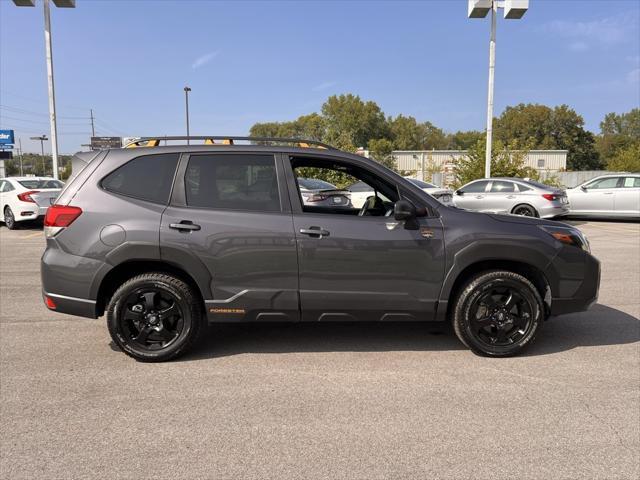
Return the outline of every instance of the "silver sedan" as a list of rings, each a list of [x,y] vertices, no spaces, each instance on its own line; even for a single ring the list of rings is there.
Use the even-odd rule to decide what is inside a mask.
[[[569,202],[564,191],[530,180],[515,178],[493,178],[477,180],[469,183],[454,192],[454,203],[457,207],[472,210],[491,213],[506,213],[544,218],[550,218],[565,215],[569,212]]]
[[[640,174],[618,174],[597,177],[567,191],[571,206],[569,214],[573,216],[592,217],[640,218]]]

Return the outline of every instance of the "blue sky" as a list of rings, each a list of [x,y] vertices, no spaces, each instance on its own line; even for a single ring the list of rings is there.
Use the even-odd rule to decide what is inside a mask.
[[[349,92],[377,102],[387,115],[403,114],[430,121],[448,131],[485,128],[489,20],[467,20],[465,0],[427,1],[261,1],[257,2],[77,0],[77,9],[52,9],[55,72],[61,151],[70,154],[89,140],[89,107],[94,110],[98,135],[132,135],[184,134],[184,85],[191,86],[191,134],[245,134],[254,122],[289,120],[317,110],[329,95]],[[585,118],[587,127],[595,132],[606,112],[624,112],[640,105],[640,0],[530,0],[530,10],[521,21],[498,19],[496,82],[496,115],[506,106],[528,101],[551,105],[567,103]],[[15,129],[26,151],[39,151],[39,146],[27,137],[49,132],[42,7],[18,9],[10,0],[0,0],[0,127]]]

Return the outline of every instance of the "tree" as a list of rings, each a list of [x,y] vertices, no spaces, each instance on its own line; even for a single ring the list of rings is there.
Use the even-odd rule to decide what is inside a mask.
[[[386,118],[378,105],[371,101],[363,102],[358,95],[347,94],[329,97],[322,107],[322,111],[326,124],[326,135],[325,140],[336,147],[354,152],[357,147],[366,147],[371,139],[388,138],[388,127]]]
[[[395,161],[392,155],[394,144],[388,139],[382,138],[384,139],[376,139],[370,140],[368,146],[371,158],[372,158],[388,168],[395,169]]]
[[[456,150],[466,150],[472,147],[480,140],[485,136],[485,132],[472,130],[470,131],[458,131],[452,134],[447,135],[447,147],[445,148]]]
[[[600,125],[601,133],[597,139],[597,148],[603,161],[607,164],[607,168],[612,169],[610,165],[614,158],[617,158],[620,150],[627,151],[635,145],[640,144],[640,108],[635,108],[628,112],[621,114],[611,113],[607,114]]]
[[[532,149],[559,149],[568,150],[567,168],[571,170],[585,170],[601,168],[602,164],[595,146],[595,139],[592,133],[584,129],[584,119],[565,104],[552,108],[537,104],[520,104],[513,107],[507,107],[503,113],[494,121],[495,137],[504,143],[513,141],[530,144]]]
[[[311,114],[302,116],[295,120],[288,122],[277,122],[257,123],[252,126],[250,130],[250,136],[259,137],[301,138],[320,141],[325,137],[325,121],[323,117],[316,113]]]
[[[388,119],[390,139],[391,139],[395,150],[415,150],[438,149],[446,148],[447,143],[447,137],[443,131],[429,122],[418,123],[413,116],[406,117],[402,115],[398,115],[395,119],[391,118]]]
[[[607,166],[608,169],[614,171],[640,172],[640,142],[636,142],[617,150],[611,159],[609,159]]]
[[[537,179],[538,176],[536,170],[525,165],[525,158],[527,153],[527,149],[519,148],[518,144],[514,142],[508,145],[497,140],[493,145],[492,151],[491,170],[492,176],[497,177],[503,176],[508,177],[532,178]],[[456,187],[459,187],[469,182],[483,177],[485,164],[485,151],[486,139],[480,139],[474,146],[468,150],[467,155],[459,160],[456,165],[454,174]]]

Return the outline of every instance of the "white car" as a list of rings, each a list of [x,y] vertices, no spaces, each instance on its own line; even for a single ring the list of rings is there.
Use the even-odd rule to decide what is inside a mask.
[[[572,216],[593,217],[640,218],[640,174],[618,174],[599,176],[567,191],[570,204],[570,210],[568,214]]]
[[[61,181],[46,177],[8,177],[0,179],[0,206],[2,213],[1,218],[9,229],[16,229],[18,222],[38,219],[44,216],[48,207],[54,202],[64,185]]]
[[[361,208],[367,198],[376,194],[381,197],[385,201],[389,201],[385,197],[378,192],[374,192],[373,188],[364,182],[360,181],[351,185],[347,188],[351,193],[351,202],[354,208]],[[404,177],[409,181],[424,191],[432,196],[445,205],[453,206],[452,200],[453,194],[452,190],[444,189],[423,181],[407,177]]]

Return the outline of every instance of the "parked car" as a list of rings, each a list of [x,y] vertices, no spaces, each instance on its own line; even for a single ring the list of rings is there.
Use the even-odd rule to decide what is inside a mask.
[[[445,205],[451,205],[453,201],[453,193],[450,189],[446,189],[424,181],[407,177],[404,177],[419,188],[432,196]]]
[[[516,178],[504,177],[500,178],[483,179],[472,181],[455,191],[454,203],[457,207],[482,212],[507,213],[532,217],[547,218],[552,218],[564,215],[569,212],[569,202],[564,191],[535,181]]]
[[[46,177],[7,177],[0,180],[0,205],[3,214],[2,218],[8,229],[16,229],[19,222],[44,218],[47,209],[59,194],[64,184],[58,180]]]
[[[569,213],[571,216],[588,217],[608,217],[631,218],[640,218],[640,174],[619,174],[600,176],[590,180],[574,188],[566,190],[571,205]]]
[[[376,195],[380,196],[379,192],[375,192],[372,186],[363,181],[358,181],[346,188],[351,194],[351,201],[354,207],[359,208],[364,204],[367,198]],[[423,181],[407,177],[404,177],[410,182],[419,188],[432,196],[445,205],[452,205],[452,196],[453,192]]]
[[[476,353],[496,357],[515,355],[532,343],[547,317],[586,309],[597,300],[600,264],[590,253],[588,241],[577,227],[536,218],[478,213],[445,206],[407,180],[374,161],[321,144],[302,147],[299,140],[269,139],[269,145],[242,144],[249,137],[233,137],[234,145],[194,145],[195,141],[221,137],[189,137],[191,144],[116,149],[76,154],[87,164],[64,189],[45,217],[46,249],[41,260],[43,300],[50,310],[92,318],[104,316],[112,339],[123,352],[141,361],[166,361],[187,352],[200,337],[206,322],[298,321],[451,321],[459,340]],[[337,208],[332,205],[311,206],[302,202],[297,176],[313,168],[349,175],[372,186],[380,194],[368,197],[361,208]],[[184,137],[161,139],[184,142]],[[141,138],[140,145],[152,143]]]
[[[304,204],[314,206],[331,205],[337,207],[351,207],[350,192],[346,190],[339,189],[334,185],[319,179],[304,178],[298,177],[297,179],[301,196]]]

